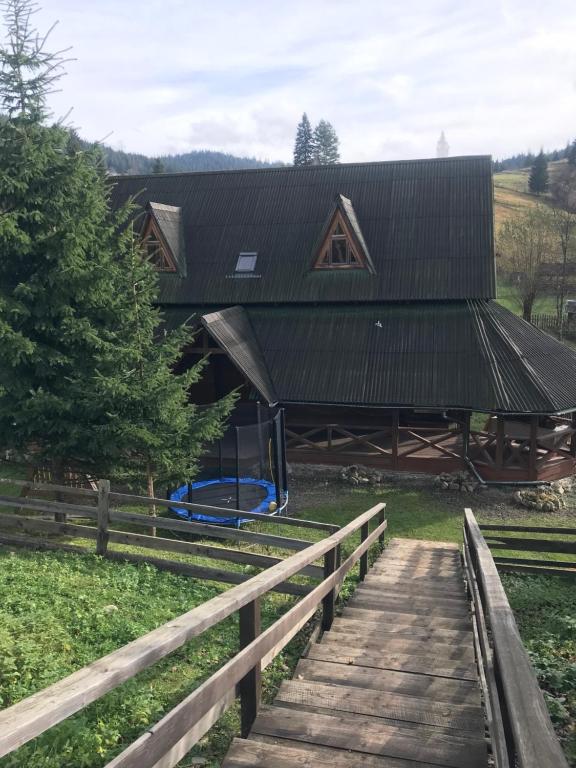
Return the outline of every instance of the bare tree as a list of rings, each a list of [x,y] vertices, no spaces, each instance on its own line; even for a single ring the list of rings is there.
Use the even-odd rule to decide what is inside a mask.
[[[555,271],[555,280],[554,291],[556,299],[556,310],[558,322],[559,336],[563,339],[566,294],[571,286],[570,279],[574,275],[572,266],[576,258],[576,169],[567,163],[556,175],[551,186],[552,207],[550,214],[550,223],[553,235],[556,241],[560,260]]]
[[[550,261],[554,248],[554,244],[550,223],[550,216],[544,206],[539,205],[507,221],[502,225],[498,239],[498,248],[502,265],[508,273],[514,298],[522,310],[522,317],[530,323],[535,301],[544,292],[545,284],[542,274],[542,265]]]

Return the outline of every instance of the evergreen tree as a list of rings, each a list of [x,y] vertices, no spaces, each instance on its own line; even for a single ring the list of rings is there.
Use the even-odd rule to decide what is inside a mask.
[[[314,145],[312,128],[306,113],[303,113],[301,122],[298,124],[293,154],[294,158],[294,165],[311,165],[314,161]]]
[[[545,156],[543,150],[541,150],[532,163],[529,179],[529,192],[539,195],[545,193],[548,189],[549,183],[548,164]]]
[[[151,491],[155,477],[166,481],[191,479],[202,443],[218,435],[233,399],[229,398],[200,412],[186,402],[189,385],[201,375],[201,364],[180,376],[171,374],[185,337],[184,331],[164,335],[159,332],[161,317],[155,308],[157,276],[150,264],[143,259],[129,222],[133,212],[129,205],[116,215],[109,210],[110,188],[98,149],[78,149],[76,140],[65,127],[44,125],[45,94],[34,90],[34,98],[25,96],[0,124],[0,348],[0,437],[5,448],[36,452],[37,461],[51,465],[58,479],[66,466],[142,482],[146,476]],[[44,52],[35,69],[39,78],[54,65]],[[10,0],[8,19],[25,5],[25,0]],[[0,52],[6,85],[13,64]],[[0,85],[0,101],[6,105],[11,86]]]
[[[152,174],[158,174],[165,173],[166,171],[164,164],[161,158],[158,157],[153,160],[152,167]]]
[[[339,150],[339,141],[334,128],[328,121],[322,119],[315,128],[313,136],[314,157],[314,161],[319,164],[336,164],[340,161]]]
[[[569,145],[569,147],[567,150],[567,155],[568,163],[573,166],[576,166],[576,139]]]

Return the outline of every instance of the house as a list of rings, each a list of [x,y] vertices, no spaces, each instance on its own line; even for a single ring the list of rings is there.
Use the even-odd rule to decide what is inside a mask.
[[[469,467],[488,480],[530,481],[556,478],[573,473],[575,457],[576,353],[497,304],[493,235],[493,189],[490,157],[474,157],[218,172],[117,177],[112,194],[116,205],[135,195],[141,208],[138,222],[147,254],[160,273],[160,301],[168,328],[187,323],[200,329],[192,346],[183,351],[182,366],[210,352],[210,366],[193,399],[208,402],[239,385],[244,402],[257,401],[285,408],[288,458],[295,461],[355,463],[435,473]]]

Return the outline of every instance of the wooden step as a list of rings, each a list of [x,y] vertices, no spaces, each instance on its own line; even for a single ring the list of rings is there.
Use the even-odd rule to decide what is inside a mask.
[[[478,674],[472,650],[461,650],[457,655],[465,657],[454,660],[447,659],[443,654],[434,654],[434,647],[424,643],[404,643],[399,652],[389,649],[353,647],[339,642],[313,643],[308,650],[306,658],[319,661],[329,661],[335,663],[426,674],[457,679],[476,680]]]
[[[345,617],[337,617],[333,622],[330,632],[335,633],[343,632],[349,635],[355,635],[358,639],[358,644],[366,644],[376,641],[385,642],[386,639],[400,638],[454,645],[460,647],[464,646],[473,647],[473,633],[466,631],[438,628],[433,625],[422,627],[396,622],[387,623],[384,619],[380,625],[373,622],[363,622]]]
[[[358,753],[354,754],[345,749],[332,748],[314,744],[307,744],[284,738],[276,739],[261,735],[256,735],[249,740],[235,738],[221,768],[395,768],[439,768],[430,763],[387,757],[381,757]]]
[[[389,634],[381,637],[376,636],[364,642],[357,634],[336,630],[332,630],[324,635],[320,645],[330,644],[335,652],[340,645],[347,648],[359,648],[370,654],[391,654],[401,653],[416,656],[434,656],[443,661],[460,661],[473,662],[475,658],[473,642],[466,645],[446,640],[442,642],[442,638],[437,640],[398,634]]]
[[[424,581],[420,582],[404,577],[397,577],[389,575],[380,575],[369,573],[361,584],[365,586],[385,592],[389,588],[400,588],[407,593],[424,596],[461,595],[466,596],[466,590],[464,581],[460,579],[438,585],[434,582]]]
[[[486,759],[486,747],[483,739],[471,736],[467,741],[443,733],[435,737],[428,729],[420,734],[416,728],[402,728],[384,724],[379,718],[359,717],[351,718],[349,714],[324,714],[279,707],[263,707],[256,719],[251,732],[279,739],[286,738],[300,742],[317,744],[367,754],[393,757],[417,761],[424,760],[448,768],[484,768]]]
[[[340,613],[341,617],[368,623],[374,623],[380,625],[384,623],[397,623],[407,626],[417,626],[438,629],[447,629],[472,632],[472,627],[469,617],[456,618],[448,617],[432,617],[395,611],[386,611],[384,617],[381,610],[372,610],[346,604]]]
[[[383,611],[390,610],[396,612],[400,610],[407,613],[433,617],[461,618],[469,616],[469,608],[467,603],[460,605],[437,604],[434,599],[420,598],[408,599],[404,597],[386,596],[378,596],[370,597],[358,594],[349,601],[349,605],[360,608]]]
[[[449,679],[414,673],[360,667],[329,662],[317,661],[304,658],[298,662],[294,679],[300,679],[360,687],[428,698],[432,701],[440,701],[455,704],[478,706],[480,700],[480,689],[475,682]]]
[[[481,706],[452,705],[430,701],[429,699],[361,688],[301,680],[283,681],[274,703],[290,704],[351,713],[357,715],[363,715],[397,721],[399,723],[410,723],[441,728],[448,732],[455,730],[459,736],[463,732],[470,732],[479,735],[484,733],[484,715]]]
[[[390,585],[385,586],[376,582],[369,583],[361,583],[356,589],[353,597],[364,596],[377,599],[381,597],[402,599],[412,601],[417,600],[430,601],[437,605],[461,605],[468,608],[468,601],[463,590],[444,593],[424,594],[416,590],[411,590],[400,584],[394,586]]]

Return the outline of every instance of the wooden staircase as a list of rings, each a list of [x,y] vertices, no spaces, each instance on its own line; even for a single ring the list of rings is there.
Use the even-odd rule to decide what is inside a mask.
[[[488,764],[484,715],[475,656],[472,622],[458,547],[452,544],[396,539],[391,542],[331,627],[298,663],[293,680],[283,682],[273,704],[261,708],[247,740],[235,739],[223,764],[223,768],[289,768],[431,768],[437,766],[456,768],[485,768]]]

